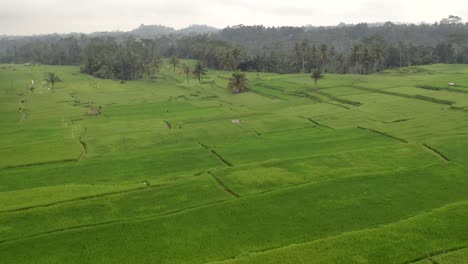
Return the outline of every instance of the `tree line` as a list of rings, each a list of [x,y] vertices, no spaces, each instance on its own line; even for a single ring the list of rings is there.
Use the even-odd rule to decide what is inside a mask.
[[[451,16],[433,24],[409,25],[397,25],[389,22],[381,25],[360,24],[356,25],[342,25],[335,27],[282,27],[242,26],[229,27],[214,33],[199,35],[158,35],[154,37],[141,36],[135,33],[89,34],[50,35],[25,37],[4,37],[0,39],[0,63],[24,63],[28,62],[61,65],[81,65],[82,71],[100,78],[108,78],[124,80],[134,80],[146,75],[157,78],[162,58],[196,59],[204,66],[212,69],[286,73],[311,72],[319,68],[321,72],[368,74],[390,68],[437,63],[468,63],[468,23],[464,25],[459,17]]]

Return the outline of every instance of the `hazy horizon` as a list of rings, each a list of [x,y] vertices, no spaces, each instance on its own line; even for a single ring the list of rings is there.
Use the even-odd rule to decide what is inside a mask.
[[[356,0],[351,3],[347,1],[331,0],[323,3],[316,1],[295,0],[271,3],[265,0],[248,1],[244,0],[206,0],[201,3],[197,3],[179,0],[161,0],[157,1],[143,0],[136,0],[131,3],[121,0],[102,0],[98,2],[89,0],[83,0],[79,2],[68,0],[18,0],[14,2],[3,3],[0,13],[0,35],[27,35],[76,32],[87,33],[106,31],[127,31],[137,28],[140,24],[151,25],[162,25],[179,29],[195,24],[212,26],[218,28],[242,24],[247,25],[284,26],[330,26],[337,25],[341,22],[352,24],[365,22],[372,23],[390,21],[397,23],[434,23],[449,15],[455,15],[464,18],[468,17],[468,6],[461,0],[448,0],[442,5],[434,1],[427,1],[417,0],[409,2],[400,0],[382,3],[376,0]]]

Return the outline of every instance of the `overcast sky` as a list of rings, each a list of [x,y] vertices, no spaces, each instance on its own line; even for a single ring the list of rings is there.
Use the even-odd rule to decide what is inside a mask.
[[[312,25],[335,25],[341,22],[349,23],[370,22],[383,22],[387,21],[416,23],[423,22],[432,23],[450,15],[457,15],[468,20],[468,0],[447,0],[443,1],[425,0],[327,0],[323,1],[309,0],[286,0],[281,1],[265,0],[203,0],[195,1],[173,0],[0,0],[0,34],[19,35],[49,33],[86,32],[121,30],[130,30],[137,27],[141,24],[161,24],[177,28],[181,28],[193,24],[206,24],[220,28],[230,25],[246,24],[244,25],[262,24],[268,26],[289,25],[293,26]]]

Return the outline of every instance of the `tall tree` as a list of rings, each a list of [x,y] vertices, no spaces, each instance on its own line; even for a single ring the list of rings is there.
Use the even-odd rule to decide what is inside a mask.
[[[318,56],[320,61],[322,73],[324,73],[326,69],[326,65],[328,61],[328,48],[326,44],[322,44],[318,50]]]
[[[365,45],[369,47],[369,53],[370,59],[372,66],[372,71],[375,72],[379,71],[383,65],[383,63],[387,55],[387,49],[385,41],[382,36],[378,35],[372,35],[364,40]]]
[[[184,66],[183,67],[183,73],[185,74],[188,87],[189,89],[190,85],[190,75],[191,73],[190,66],[186,65]]]
[[[49,72],[47,73],[46,73],[44,81],[46,82],[51,86],[52,92],[55,92],[55,84],[62,81],[59,77],[55,72]]]
[[[147,64],[145,65],[147,70],[148,75],[149,75],[152,77],[156,77],[155,75],[159,72],[162,64],[162,60],[158,57],[154,57],[153,59],[149,60]]]
[[[350,55],[349,56],[350,61],[353,65],[354,63],[355,71],[356,73],[360,73],[360,65],[361,61],[362,45],[360,44],[356,44],[352,46]]]
[[[294,47],[293,50],[294,61],[293,63],[295,67],[298,67],[297,71],[299,71],[299,67],[302,73],[306,73],[306,69],[307,57],[309,56],[310,50],[309,44],[307,40],[303,40],[301,43],[297,42],[296,42]]]
[[[234,72],[229,79],[229,81],[228,88],[234,93],[240,93],[246,91],[248,83],[245,73],[238,72]]]
[[[203,76],[206,75],[207,70],[206,70],[201,62],[197,62],[197,63],[192,73],[198,79],[199,83],[200,83]]]
[[[361,67],[361,74],[367,74],[368,72],[371,61],[371,56],[369,52],[369,50],[365,45],[362,50],[361,57],[360,55]]]
[[[313,80],[315,85],[315,89],[318,90],[318,81],[323,78],[324,78],[324,75],[322,74],[322,70],[321,70],[318,68],[316,69],[312,72],[311,77]]]
[[[173,54],[170,58],[170,62],[172,66],[173,70],[174,72],[177,66],[178,66],[179,62],[178,58],[174,55]]]
[[[398,43],[399,55],[399,67],[402,67],[403,65],[403,60],[407,53],[407,45],[403,41],[399,41]]]
[[[310,52],[309,42],[307,40],[303,40],[300,47],[302,60],[302,73],[305,73],[306,71],[306,58],[309,56]]]
[[[293,53],[292,55],[294,59],[294,61],[293,63],[296,68],[297,66],[297,71],[299,71],[303,72],[305,67],[305,61],[303,60],[302,51],[299,43],[296,42],[294,47],[293,49]],[[301,70],[298,69],[301,68]],[[302,69],[301,67],[302,65]]]

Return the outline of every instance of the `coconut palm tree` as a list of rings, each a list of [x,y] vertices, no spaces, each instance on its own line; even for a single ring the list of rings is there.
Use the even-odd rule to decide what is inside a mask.
[[[350,56],[349,58],[351,63],[352,63],[355,65],[355,69],[356,73],[360,73],[360,69],[359,65],[361,61],[362,49],[362,45],[358,44],[356,44],[352,46]]]
[[[322,44],[319,49],[318,52],[319,53],[318,56],[321,64],[322,72],[323,73],[325,72],[327,61],[328,63],[328,48],[326,44]]]
[[[152,77],[155,77],[156,74],[159,73],[161,67],[162,61],[159,57],[155,57],[155,58],[150,59],[145,66],[147,71],[148,75]]]
[[[55,84],[62,81],[55,72],[50,72],[46,73],[44,81],[50,85],[52,89],[52,92],[55,92]]]
[[[243,92],[247,89],[247,85],[248,81],[245,74],[240,72],[234,72],[229,79],[228,89],[229,87],[233,93],[239,93]]]
[[[206,71],[207,72],[202,63],[198,62],[195,67],[192,73],[198,80],[200,84],[202,76],[206,75]]]
[[[318,88],[318,86],[317,85],[319,80],[325,77],[324,76],[322,73],[322,70],[321,70],[319,68],[315,69],[312,73],[311,77],[314,81],[316,91]]]
[[[174,72],[179,63],[179,61],[175,55],[173,55],[172,57],[171,55],[170,62],[173,68],[173,70]]]
[[[186,65],[184,65],[183,68],[183,74],[185,74],[187,82],[188,88],[190,87],[190,75],[191,71],[190,70],[190,66]]]

